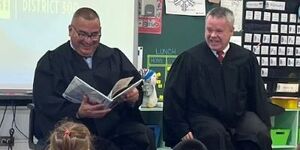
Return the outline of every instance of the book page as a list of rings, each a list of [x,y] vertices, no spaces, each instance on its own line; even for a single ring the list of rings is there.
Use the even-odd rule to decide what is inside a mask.
[[[126,77],[128,78],[123,78],[116,82],[109,94],[108,97],[112,99],[112,97],[114,97],[116,93],[120,93],[119,92],[127,87],[128,87],[129,84],[133,78],[134,77]]]
[[[75,76],[63,94],[63,97],[70,101],[74,103],[81,103],[82,99],[84,95],[88,96],[89,100],[95,102],[103,104],[108,107],[112,100],[105,95],[94,88],[76,76]]]
[[[117,94],[113,99],[105,95],[94,88],[76,76],[75,76],[65,91],[62,95],[65,98],[70,101],[74,103],[81,103],[82,100],[84,95],[88,96],[89,100],[95,102],[103,104],[108,108],[112,108],[116,106],[120,103],[122,102],[121,96],[125,93],[131,90],[140,84],[143,80],[144,79],[141,79],[135,83],[128,87],[129,84],[133,78],[134,77],[130,77],[121,79],[116,83],[111,91],[110,95],[112,95],[111,93]]]
[[[124,90],[118,94],[114,97],[112,98],[112,102],[110,103],[109,108],[113,108],[114,107],[120,103],[123,102],[123,99],[120,97],[129,91],[137,87],[143,80],[144,79],[141,79],[139,80]]]

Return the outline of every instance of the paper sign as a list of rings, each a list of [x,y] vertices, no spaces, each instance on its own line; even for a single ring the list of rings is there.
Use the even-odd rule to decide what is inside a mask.
[[[263,77],[267,77],[268,75],[268,68],[262,68],[261,71],[261,76]]]
[[[264,12],[264,19],[262,20],[266,21],[270,21],[271,19],[271,13],[269,12]]]
[[[287,61],[287,66],[292,67],[294,67],[294,63],[295,59],[293,58],[288,58]]]
[[[269,10],[283,10],[281,11],[285,10],[285,5],[286,3],[285,2],[273,1],[266,1],[266,3],[265,8]]]
[[[282,57],[280,57],[279,60],[279,66],[286,66],[286,58]]]
[[[270,49],[270,55],[277,55],[277,46],[271,46]]]
[[[292,93],[294,93],[298,92],[299,84],[284,83],[277,83],[276,92]]]
[[[288,14],[286,13],[282,13],[281,16],[281,22],[287,22],[288,20]]]
[[[295,65],[296,67],[300,67],[300,58],[296,58]]]
[[[270,57],[270,66],[277,66],[277,58],[275,57]]]
[[[263,7],[263,1],[249,1],[251,2],[246,2],[246,8],[258,9],[262,9]]]

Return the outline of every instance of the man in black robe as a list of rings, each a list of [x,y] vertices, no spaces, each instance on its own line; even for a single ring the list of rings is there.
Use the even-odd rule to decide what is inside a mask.
[[[125,102],[118,105],[112,109],[107,108],[102,104],[91,102],[87,96],[84,96],[81,104],[72,103],[61,96],[75,75],[89,84],[96,89],[107,95],[108,95],[114,84],[121,78],[133,76],[133,83],[141,78],[138,72],[132,64],[122,52],[116,48],[111,48],[105,45],[99,43],[101,35],[101,27],[99,18],[96,12],[89,8],[80,8],[74,14],[69,30],[70,40],[52,51],[48,51],[39,61],[36,68],[33,89],[33,101],[35,105],[35,135],[39,140],[39,144],[45,142],[57,122],[66,117],[74,119],[86,125],[97,138],[95,143],[96,149],[107,150],[121,149],[124,150],[151,150],[155,149],[155,142],[153,132],[144,125],[139,111],[139,107],[142,101],[142,91],[140,86],[126,93],[123,98]]]
[[[260,69],[256,57],[252,52],[228,41],[233,34],[234,30],[234,17],[232,11],[226,8],[216,7],[207,13],[205,29],[205,41],[186,51],[179,55],[173,64],[167,78],[164,94],[164,110],[163,114],[164,134],[164,139],[167,145],[172,147],[181,140],[197,139],[203,142],[209,150],[271,150],[271,140],[269,131],[270,123],[270,116],[267,111],[267,98],[262,79],[260,75]]]

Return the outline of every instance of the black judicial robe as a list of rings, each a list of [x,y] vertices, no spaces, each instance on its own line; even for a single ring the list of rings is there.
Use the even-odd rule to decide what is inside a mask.
[[[35,134],[38,139],[44,139],[48,137],[50,131],[52,131],[56,122],[66,117],[74,119],[77,111],[80,105],[78,104],[72,103],[62,97],[62,94],[75,75],[77,76],[98,90],[107,95],[110,91],[115,83],[121,78],[130,76],[134,76],[133,83],[141,78],[138,72],[123,53],[118,49],[114,48],[110,48],[102,44],[99,45],[93,56],[92,69],[89,69],[87,64],[81,56],[71,48],[69,40],[68,41],[53,51],[48,51],[39,61],[36,68],[33,89],[33,101],[35,105]],[[127,121],[142,122],[142,119],[138,108],[141,103],[142,98],[141,87],[138,87],[140,94],[140,99],[133,107],[127,103],[123,103],[114,108],[108,115],[100,119],[80,119],[80,121],[87,125],[94,135],[104,137],[111,135],[117,126]]]
[[[270,128],[270,117],[266,110],[267,104],[267,98],[262,79],[260,75],[260,68],[257,62],[256,56],[252,52],[230,42],[230,48],[221,64],[206,43],[206,41],[180,54],[174,62],[168,75],[164,93],[164,108],[163,113],[164,135],[164,139],[167,145],[174,145],[186,134],[192,129],[190,123],[194,116],[201,115],[205,115],[214,117],[230,126],[234,126],[237,119],[243,115],[245,111],[255,112],[266,125]]]

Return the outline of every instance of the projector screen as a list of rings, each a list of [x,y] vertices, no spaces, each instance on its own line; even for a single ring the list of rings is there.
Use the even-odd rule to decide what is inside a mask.
[[[116,47],[121,49],[134,64],[135,51],[137,48],[137,1],[135,0],[0,0],[0,70],[0,89],[32,89],[34,70],[39,59],[47,50],[52,50],[68,40],[68,25],[70,24],[73,13],[80,7],[90,7],[97,11],[101,21],[102,29],[102,34],[100,42],[111,47]]]

